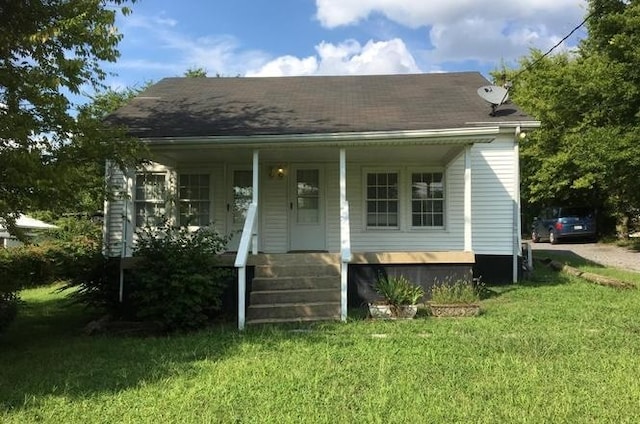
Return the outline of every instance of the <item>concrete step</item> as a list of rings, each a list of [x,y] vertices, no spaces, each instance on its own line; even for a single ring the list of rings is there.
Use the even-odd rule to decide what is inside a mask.
[[[307,317],[300,317],[296,319],[286,318],[271,318],[257,319],[247,320],[246,323],[250,325],[267,324],[293,323],[298,322],[308,322],[331,321],[339,321],[341,317],[339,316],[329,316]]]
[[[250,295],[250,305],[261,305],[289,303],[305,303],[328,302],[340,302],[340,290],[332,288],[330,289],[314,289],[274,290],[252,291]]]
[[[340,256],[336,253],[286,253],[281,254],[261,254],[249,257],[249,265],[293,265],[316,264],[328,264],[339,265],[340,261]]]
[[[256,305],[250,305],[247,311],[247,322],[254,322],[257,320],[289,320],[294,322],[305,319],[340,319],[340,302],[314,302],[312,303],[287,303]]]
[[[324,276],[320,277],[314,276],[298,276],[294,277],[287,277],[267,278],[263,277],[253,278],[251,292],[260,291],[288,290],[311,289],[340,289],[340,278],[335,276]]]
[[[306,264],[304,265],[255,265],[255,277],[285,277],[308,276],[340,276],[340,270],[339,265],[325,264]]]

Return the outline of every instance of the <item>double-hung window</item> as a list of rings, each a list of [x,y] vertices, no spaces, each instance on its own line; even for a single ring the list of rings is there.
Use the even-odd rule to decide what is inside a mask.
[[[443,172],[415,172],[411,174],[411,223],[412,227],[423,227],[440,228],[444,227],[444,195]]]
[[[372,228],[398,228],[399,224],[399,176],[397,172],[370,172],[366,174],[366,204],[367,210],[366,219],[367,227]]]
[[[181,226],[206,226],[211,223],[210,212],[210,178],[208,174],[179,174],[179,222]]]
[[[136,175],[135,192],[135,221],[136,227],[155,226],[159,225],[166,217],[167,185],[165,173],[141,173]]]

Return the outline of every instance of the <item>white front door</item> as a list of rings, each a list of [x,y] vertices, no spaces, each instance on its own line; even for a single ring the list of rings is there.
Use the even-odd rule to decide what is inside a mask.
[[[290,251],[305,251],[326,250],[325,197],[322,169],[318,167],[300,167],[292,167],[291,178],[290,199],[289,210],[290,214],[289,223]]]
[[[253,174],[251,169],[231,169],[229,180],[232,184],[228,194],[227,209],[227,228],[232,237],[227,246],[227,251],[237,251],[248,209],[252,201],[253,187]]]

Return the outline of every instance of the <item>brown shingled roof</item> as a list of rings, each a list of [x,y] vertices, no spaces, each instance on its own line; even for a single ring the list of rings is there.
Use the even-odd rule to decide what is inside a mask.
[[[132,135],[150,137],[274,135],[443,129],[463,128],[474,122],[508,122],[533,120],[513,104],[502,105],[494,117],[490,116],[491,107],[477,95],[477,88],[490,83],[480,74],[475,72],[458,73],[351,76],[313,76],[266,78],[166,78],[148,88],[129,103],[108,117],[108,122],[127,125]]]

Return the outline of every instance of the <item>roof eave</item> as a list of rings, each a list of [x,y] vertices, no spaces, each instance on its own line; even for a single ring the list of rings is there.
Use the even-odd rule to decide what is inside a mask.
[[[200,136],[178,137],[141,137],[141,141],[154,146],[197,146],[206,145],[258,147],[265,146],[293,146],[313,144],[315,146],[349,146],[386,144],[391,142],[396,143],[423,144],[456,144],[487,143],[492,141],[501,131],[504,126],[491,123],[491,125],[476,126],[467,128],[395,131],[358,132],[336,133],[300,134],[251,135],[245,136]],[[514,129],[519,125],[513,125]],[[527,128],[531,126],[520,126]]]

